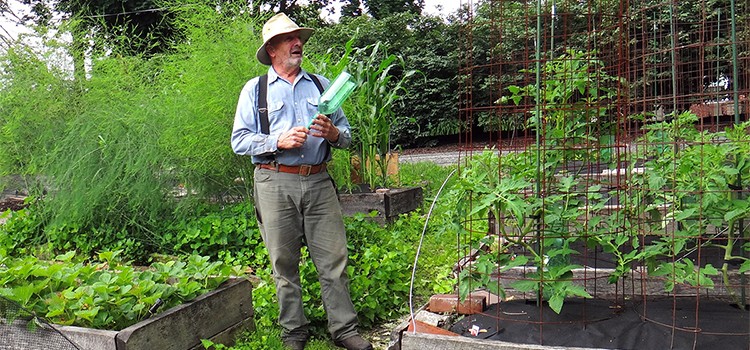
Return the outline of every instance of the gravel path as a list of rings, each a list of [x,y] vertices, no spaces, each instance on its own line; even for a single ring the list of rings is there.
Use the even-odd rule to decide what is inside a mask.
[[[460,159],[466,156],[466,152],[462,151],[442,151],[444,152],[406,154],[399,155],[399,163],[433,162],[441,166],[454,165],[458,164],[459,160]]]

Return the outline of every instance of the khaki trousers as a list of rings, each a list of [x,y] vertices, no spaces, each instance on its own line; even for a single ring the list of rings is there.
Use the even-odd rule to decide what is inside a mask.
[[[306,243],[309,252],[318,272],[323,303],[327,315],[329,332],[334,340],[341,340],[357,334],[357,316],[349,293],[347,272],[348,255],[345,230],[341,209],[333,183],[326,171],[308,176],[278,172],[274,170],[256,168],[254,175],[254,197],[257,216],[262,237],[269,253],[280,311],[279,322],[283,329],[282,339],[302,340],[307,338],[308,321],[303,312],[299,267],[302,245]]]

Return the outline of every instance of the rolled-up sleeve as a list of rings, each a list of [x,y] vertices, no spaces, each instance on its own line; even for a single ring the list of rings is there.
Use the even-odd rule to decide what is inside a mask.
[[[344,115],[342,110],[340,109],[331,116],[333,123],[339,131],[339,139],[335,142],[329,142],[330,146],[337,148],[344,149],[348,148],[351,144],[352,138],[351,136],[350,125],[347,119]]]

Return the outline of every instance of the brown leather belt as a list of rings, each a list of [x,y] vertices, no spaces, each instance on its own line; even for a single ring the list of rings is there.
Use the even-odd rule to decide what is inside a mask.
[[[319,173],[326,169],[326,163],[322,163],[317,165],[308,165],[290,166],[279,164],[269,163],[271,164],[257,164],[257,166],[263,169],[273,170],[279,172],[289,173],[303,176],[307,176]]]

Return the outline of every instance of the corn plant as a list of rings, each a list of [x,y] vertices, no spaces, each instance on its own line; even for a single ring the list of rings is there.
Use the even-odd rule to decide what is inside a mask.
[[[352,127],[353,148],[359,157],[361,166],[360,173],[363,182],[369,185],[371,189],[390,186],[390,181],[387,170],[388,162],[388,155],[390,151],[391,127],[397,111],[396,104],[405,91],[404,83],[417,72],[413,70],[404,71],[404,62],[401,57],[383,52],[380,42],[370,46],[356,50],[353,54],[353,59],[349,66],[349,71],[358,83],[358,87],[352,96],[352,110],[347,115]]]

